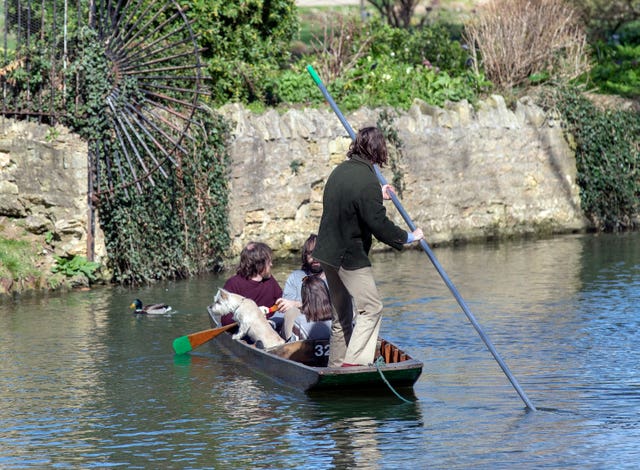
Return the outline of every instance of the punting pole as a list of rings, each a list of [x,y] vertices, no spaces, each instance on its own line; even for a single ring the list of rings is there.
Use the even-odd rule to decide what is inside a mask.
[[[527,407],[532,411],[536,411],[535,407],[528,398],[524,391],[503,360],[484,331],[450,279],[436,258],[426,241],[422,239],[420,244],[445,283],[493,356],[496,360]],[[319,88],[352,139],[355,140],[356,135],[317,74],[311,65],[307,65],[307,70]],[[391,199],[397,209],[407,224],[411,231],[417,230],[415,225],[403,207],[401,203],[393,191],[389,191]],[[373,165],[379,181],[383,185],[387,184],[386,180],[379,169],[378,165]]]

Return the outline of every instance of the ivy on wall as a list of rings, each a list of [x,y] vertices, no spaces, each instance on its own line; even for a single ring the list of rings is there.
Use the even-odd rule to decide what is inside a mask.
[[[198,113],[199,126],[192,126],[190,137],[195,141],[191,153],[175,155],[176,165],[171,168],[167,178],[154,178],[154,185],[146,184],[137,192],[133,174],[124,174],[129,183],[100,194],[95,200],[107,250],[107,263],[115,282],[126,284],[139,284],[167,278],[182,278],[192,274],[217,269],[229,244],[227,205],[227,175],[229,160],[226,145],[228,126],[221,116],[212,111],[201,109]],[[73,128],[90,142],[91,166],[98,170],[95,179],[105,181],[114,179],[108,172],[117,172],[109,158],[118,142],[105,117],[105,98],[111,90],[110,63],[94,31],[86,27],[80,34],[82,53],[74,71],[83,77],[80,107],[71,115]],[[135,80],[120,83],[120,93],[113,106],[123,106],[139,94]],[[150,136],[138,135],[139,139],[151,147]]]
[[[606,110],[600,109],[575,89],[560,89],[551,97],[562,114],[568,130],[575,140],[576,159],[578,176],[577,181],[581,191],[581,202],[583,211],[590,219],[596,228],[600,230],[615,231],[635,229],[633,219],[640,211],[640,114],[636,111]]]
[[[108,257],[108,266],[113,273],[114,281],[125,284],[138,284],[166,278],[183,278],[196,273],[219,269],[222,264],[222,257],[229,245],[227,203],[227,171],[229,160],[225,145],[227,130],[225,122],[217,114],[203,114],[201,118],[205,129],[201,132],[199,144],[191,155],[182,158],[167,179],[158,179],[154,186],[146,185],[143,194],[122,188],[109,195],[105,194],[100,199],[99,211],[101,225],[104,231]]]
[[[385,109],[380,114],[376,124],[381,130],[386,140],[389,154],[389,159],[388,163],[392,173],[392,179],[391,183],[401,199],[405,188],[404,179],[404,173],[401,167],[401,162],[403,158],[403,148],[404,144],[399,134],[394,122],[397,116],[394,112]]]

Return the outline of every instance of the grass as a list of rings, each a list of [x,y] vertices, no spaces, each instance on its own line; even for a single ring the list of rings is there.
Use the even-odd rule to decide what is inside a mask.
[[[0,237],[0,278],[22,279],[31,276],[38,276],[39,272],[33,263],[33,259],[35,254],[32,246],[28,241],[13,240]]]

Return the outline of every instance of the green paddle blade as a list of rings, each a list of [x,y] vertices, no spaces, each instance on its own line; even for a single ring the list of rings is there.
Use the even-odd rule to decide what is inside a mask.
[[[192,350],[192,346],[189,340],[188,336],[181,336],[183,337],[176,338],[173,342],[173,348],[176,354],[184,354]]]

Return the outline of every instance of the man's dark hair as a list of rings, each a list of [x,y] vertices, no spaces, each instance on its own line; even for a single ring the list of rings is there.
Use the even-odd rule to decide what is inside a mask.
[[[388,154],[385,140],[381,131],[376,127],[365,127],[358,132],[347,153],[348,158],[357,155],[382,167],[387,163]]]
[[[240,276],[246,279],[249,279],[259,274],[261,274],[272,260],[272,251],[270,247],[264,243],[260,242],[249,242],[243,249],[240,256],[240,262],[236,272]]]
[[[308,261],[308,255],[312,255],[313,249],[315,248],[317,240],[317,234],[311,234],[304,243],[302,250],[301,257],[301,269],[308,273],[311,268]]]

